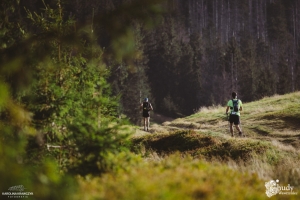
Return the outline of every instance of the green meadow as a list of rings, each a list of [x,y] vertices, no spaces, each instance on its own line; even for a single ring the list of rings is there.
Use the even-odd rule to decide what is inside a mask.
[[[131,127],[133,134],[131,138],[130,153],[123,153],[111,157],[112,170],[100,176],[92,176],[78,177],[79,191],[74,195],[76,199],[106,199],[113,200],[128,199],[132,200],[149,199],[232,199],[299,199],[300,193],[300,92],[283,95],[278,95],[264,98],[258,101],[243,104],[243,111],[241,117],[241,123],[244,137],[230,137],[229,128],[224,106],[215,106],[201,109],[193,115],[183,118],[152,124],[150,132],[144,132],[141,127]],[[292,186],[294,194],[277,194],[269,198],[266,194],[265,183],[271,180],[278,180],[279,187]]]

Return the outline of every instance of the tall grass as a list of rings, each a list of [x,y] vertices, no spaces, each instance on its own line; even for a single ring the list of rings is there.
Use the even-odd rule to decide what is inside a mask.
[[[196,159],[202,159],[210,162],[226,164],[231,168],[238,169],[243,172],[252,173],[256,173],[258,177],[264,180],[270,179],[274,177],[284,180],[291,184],[298,185],[300,174],[297,175],[300,164],[300,154],[299,150],[290,145],[285,145],[277,141],[277,140],[265,141],[247,138],[238,138],[224,137],[204,132],[198,132],[190,130],[184,130],[162,135],[157,134],[146,137],[136,138],[133,141],[136,153],[139,153],[145,157],[157,152],[162,156],[177,152],[181,152],[182,155],[189,155]],[[295,176],[286,177],[287,173],[294,173]]]
[[[167,200],[181,199],[185,200],[194,199],[265,199],[264,188],[264,182],[259,179],[255,174],[247,174],[238,172],[218,163],[210,164],[204,161],[187,157],[183,157],[178,154],[175,154],[160,160],[161,161],[146,162],[134,167],[130,171],[114,174],[107,174],[102,177],[90,179],[86,178],[80,178],[79,181],[82,190],[77,197],[79,199],[87,199],[132,200],[154,200],[162,199]]]
[[[79,199],[107,199],[112,200],[133,199],[181,199],[185,200],[194,199],[269,199],[266,195],[265,182],[278,179],[281,185],[288,185],[295,186],[294,190],[299,195],[275,195],[271,199],[299,199],[300,193],[300,143],[299,139],[300,99],[300,92],[290,94],[265,98],[259,101],[244,104],[244,110],[242,114],[242,126],[247,138],[233,138],[229,136],[228,125],[225,114],[225,107],[220,106],[207,108],[201,108],[198,112],[191,116],[174,120],[163,124],[153,126],[150,134],[141,134],[139,130],[132,138],[133,161],[124,155],[119,158],[112,158],[117,170],[105,174],[101,177],[78,177],[80,189],[74,198]]]

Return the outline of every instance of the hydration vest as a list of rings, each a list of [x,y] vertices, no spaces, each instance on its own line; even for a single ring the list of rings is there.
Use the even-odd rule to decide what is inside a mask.
[[[230,107],[231,111],[232,116],[233,115],[236,115],[239,111],[239,99],[232,99],[233,107]]]
[[[143,102],[143,112],[147,112],[151,110],[150,103],[148,102]]]

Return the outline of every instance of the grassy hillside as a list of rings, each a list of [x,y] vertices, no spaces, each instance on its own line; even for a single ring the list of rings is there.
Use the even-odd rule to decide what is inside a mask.
[[[229,133],[229,129],[225,114],[225,107],[220,106],[201,109],[192,116],[158,124],[152,125],[150,134],[138,128],[132,138],[132,154],[123,155],[115,159],[116,170],[101,177],[79,178],[81,189],[89,194],[81,195],[79,199],[269,199],[266,195],[265,182],[278,179],[281,186],[291,185],[298,194],[294,195],[275,195],[271,199],[300,199],[300,92],[290,94],[265,98],[259,101],[244,104],[244,110],[242,114],[242,128],[246,138],[236,137],[232,138]]]
[[[288,144],[298,148],[300,147],[299,137],[300,121],[300,92],[290,94],[265,98],[259,101],[244,104],[241,119],[243,131],[248,137],[255,138],[261,138],[265,140],[275,139],[286,144]],[[214,132],[220,134],[229,134],[228,122],[226,120],[225,111],[225,107],[220,107],[202,108],[198,113],[183,119],[178,119],[166,124],[171,127],[184,128],[192,128],[206,132]]]

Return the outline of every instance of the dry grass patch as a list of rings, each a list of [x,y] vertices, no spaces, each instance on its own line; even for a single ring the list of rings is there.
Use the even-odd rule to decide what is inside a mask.
[[[220,111],[224,111],[224,106],[218,105],[217,106],[205,107],[201,107],[198,112],[205,114],[219,113]]]
[[[295,136],[296,137],[300,136],[300,130],[296,130],[296,131],[288,129],[278,130],[276,130],[274,129],[271,134],[275,136],[276,137],[291,137]]]
[[[280,142],[276,140],[272,140],[271,143],[275,148],[288,152],[292,152],[293,154],[295,153],[300,155],[300,150],[294,149],[296,148],[291,145],[287,145]]]
[[[190,122],[182,120],[176,120],[172,122],[167,126],[174,127],[175,127],[183,129],[199,129],[201,126],[202,125],[197,123],[191,122]]]
[[[203,159],[210,162],[228,164],[231,168],[239,170],[243,172],[256,173],[260,178],[269,179],[275,175],[283,180],[287,180],[294,184],[297,183],[298,178],[292,177],[290,174],[300,166],[300,152],[292,146],[283,144],[275,140],[265,141],[246,138],[237,138],[225,137],[221,135],[199,132],[191,130],[183,130],[162,135],[161,134],[157,134],[144,138],[133,141],[136,147],[135,151],[140,153],[148,159],[151,155],[155,155],[159,157],[164,157],[175,152],[181,152],[182,156],[190,155],[195,159]],[[277,170],[285,170],[280,176]],[[284,178],[287,173],[289,178]]]

